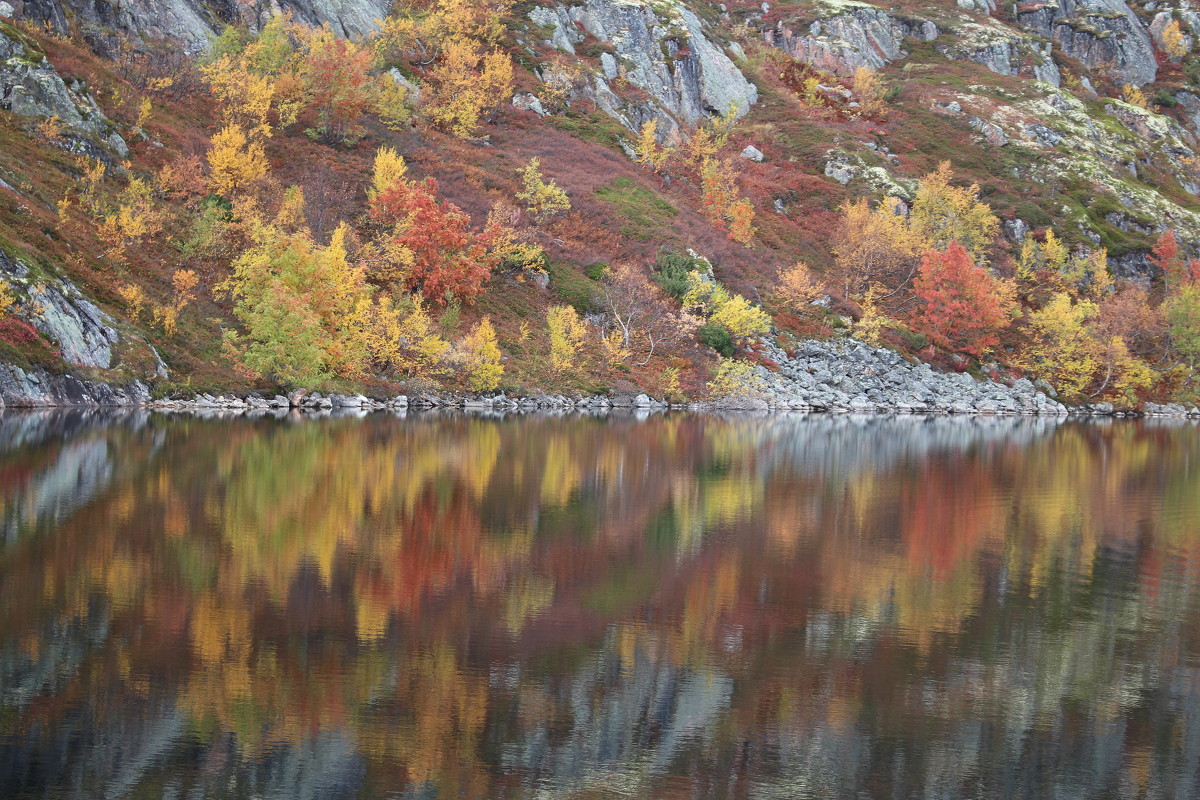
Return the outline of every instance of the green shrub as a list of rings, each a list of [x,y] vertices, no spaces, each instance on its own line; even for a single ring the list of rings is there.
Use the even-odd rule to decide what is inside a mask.
[[[689,273],[699,268],[700,264],[699,260],[690,256],[672,251],[661,251],[657,259],[656,267],[652,274],[653,279],[661,286],[666,293],[678,300],[682,300],[689,287]]]
[[[729,330],[722,325],[715,323],[706,323],[698,328],[698,336],[702,343],[716,351],[723,356],[727,358],[732,356],[734,352],[734,340]]]

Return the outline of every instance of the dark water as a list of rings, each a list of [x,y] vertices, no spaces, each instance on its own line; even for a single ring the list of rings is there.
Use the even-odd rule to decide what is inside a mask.
[[[490,420],[442,417],[294,421],[8,414],[0,428],[0,797],[109,798],[1194,798],[1200,796],[1200,434],[1197,427],[957,419],[705,418]]]

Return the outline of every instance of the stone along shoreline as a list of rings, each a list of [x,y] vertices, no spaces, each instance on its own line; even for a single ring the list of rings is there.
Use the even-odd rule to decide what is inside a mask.
[[[991,380],[977,380],[966,373],[939,373],[924,363],[910,363],[893,351],[852,339],[804,341],[790,355],[769,343],[765,355],[778,365],[778,372],[755,366],[763,386],[742,396],[720,400],[678,402],[632,393],[587,396],[555,394],[521,396],[442,393],[404,394],[389,397],[322,393],[299,388],[285,396],[199,394],[184,398],[153,399],[149,387],[137,381],[123,387],[18,366],[0,366],[0,400],[6,408],[129,406],[162,410],[315,411],[338,409],[375,411],[447,408],[497,412],[642,410],[741,410],[879,414],[938,414],[1059,416],[1067,415],[1200,417],[1200,411],[1195,406],[1146,404],[1139,410],[1119,410],[1107,403],[1068,407],[1049,396],[1025,378],[1008,384]]]

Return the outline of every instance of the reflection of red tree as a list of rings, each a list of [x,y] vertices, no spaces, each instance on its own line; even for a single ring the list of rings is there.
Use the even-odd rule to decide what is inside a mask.
[[[906,546],[906,557],[911,570],[931,573],[934,579],[941,579],[965,560],[976,558],[980,550],[997,534],[1002,511],[994,493],[992,481],[978,462],[955,461],[951,463],[941,462],[925,466],[918,477],[906,485],[901,494],[899,526],[901,539]]]

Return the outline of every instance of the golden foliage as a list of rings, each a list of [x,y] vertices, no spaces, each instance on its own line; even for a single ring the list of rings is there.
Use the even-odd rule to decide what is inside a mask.
[[[1121,90],[1121,99],[1128,104],[1143,109],[1148,110],[1150,105],[1149,96],[1144,90],[1131,84],[1125,84]]]
[[[941,162],[937,170],[924,176],[919,183],[909,220],[910,228],[923,244],[922,249],[944,250],[955,240],[968,251],[976,262],[981,261],[987,249],[992,245],[999,230],[999,221],[989,206],[978,199],[979,186],[957,187],[950,184],[953,176],[950,162]]]
[[[477,41],[466,38],[454,38],[446,41],[438,61],[429,74],[429,94],[422,110],[432,124],[462,139],[473,135],[485,117],[498,108],[511,94],[513,71],[511,60],[507,54],[499,50],[487,50]]]
[[[541,171],[541,163],[539,158],[535,157],[520,171],[523,189],[515,197],[524,202],[527,209],[538,223],[571,209],[571,204],[566,192],[552,180],[546,181]]]
[[[871,118],[882,117],[886,112],[886,105],[884,101],[885,89],[880,75],[869,67],[864,65],[857,68],[854,73],[853,79],[854,93],[860,105],[859,115]]]
[[[404,180],[407,173],[407,165],[403,157],[393,147],[383,146],[377,152],[374,160],[371,183],[367,190],[368,200],[372,200],[398,182]]]
[[[806,263],[798,262],[791,267],[780,272],[775,290],[778,295],[793,311],[804,312],[810,310],[812,303],[824,295],[824,289]]]
[[[737,404],[762,400],[766,385],[763,379],[748,362],[732,359],[722,359],[707,386],[708,393],[711,399],[725,403]]]
[[[891,285],[900,285],[910,279],[916,268],[922,247],[921,238],[912,231],[898,207],[898,200],[890,197],[873,210],[865,197],[843,206],[841,226],[833,248],[835,259],[834,276],[847,298],[855,297],[872,283],[886,281]]]
[[[550,352],[551,366],[557,372],[563,373],[573,371],[578,368],[578,355],[586,337],[586,326],[576,310],[570,306],[559,305],[548,308],[546,315],[551,347]]]
[[[504,372],[501,353],[498,346],[496,332],[489,318],[484,317],[477,325],[470,335],[462,342],[460,347],[461,359],[466,371],[467,382],[472,390],[478,392],[491,391],[496,389]]]
[[[270,170],[263,145],[249,136],[244,129],[236,125],[229,125],[214,136],[207,156],[210,172],[209,185],[212,192],[221,196],[235,197],[251,190]]]

